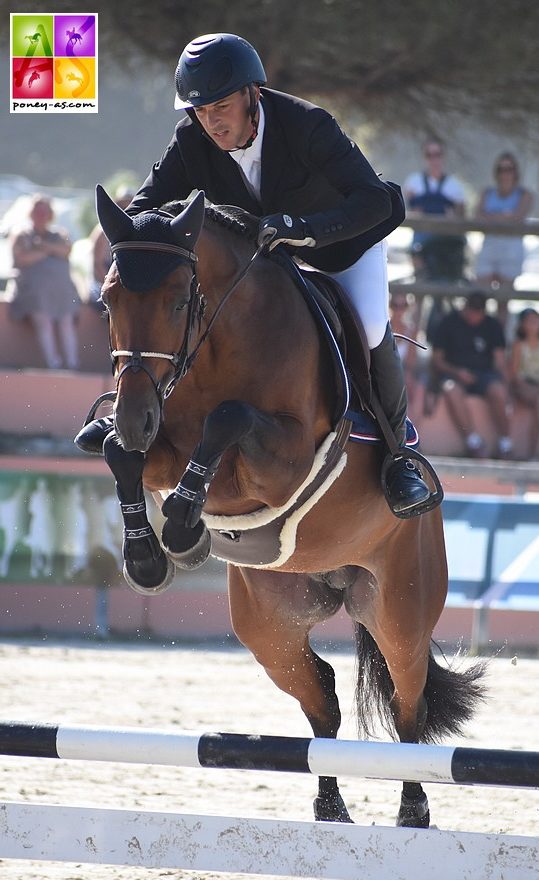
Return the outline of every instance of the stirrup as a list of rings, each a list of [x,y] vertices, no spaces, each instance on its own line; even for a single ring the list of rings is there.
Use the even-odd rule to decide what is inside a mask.
[[[403,447],[399,449],[398,453],[390,453],[386,456],[382,465],[381,478],[383,492],[389,507],[395,516],[399,518],[406,519],[421,515],[430,511],[440,505],[444,497],[443,489],[440,481],[433,467],[430,463],[422,454],[415,450]],[[386,480],[388,470],[395,462],[403,459],[418,461],[427,472],[433,481],[435,489],[425,500],[410,508],[401,511],[395,510],[392,506],[387,489]]]

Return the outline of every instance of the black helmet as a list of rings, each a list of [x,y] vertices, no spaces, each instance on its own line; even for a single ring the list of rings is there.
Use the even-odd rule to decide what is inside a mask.
[[[263,85],[266,81],[266,76],[261,60],[253,46],[241,37],[231,34],[221,33],[201,36],[190,42],[183,51],[179,59],[175,74],[176,94],[175,108],[192,108],[215,102],[252,83]]]

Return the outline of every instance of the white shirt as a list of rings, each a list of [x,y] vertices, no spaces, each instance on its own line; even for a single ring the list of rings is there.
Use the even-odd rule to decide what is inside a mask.
[[[265,116],[261,101],[259,103],[259,114],[258,133],[252,145],[245,149],[232,151],[229,154],[238,165],[248,189],[258,202],[260,200],[261,176],[261,164],[262,146],[265,123]]]
[[[465,195],[463,187],[454,175],[447,175],[445,178],[441,187],[441,193],[453,202],[458,203],[465,203]],[[426,193],[424,176],[422,172],[414,172],[407,177],[403,185],[403,191],[409,196],[420,196]],[[436,178],[428,177],[428,182],[431,193],[437,191],[439,182]]]

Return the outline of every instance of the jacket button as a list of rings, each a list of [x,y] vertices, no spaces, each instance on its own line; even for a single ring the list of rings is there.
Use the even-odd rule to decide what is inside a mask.
[[[337,228],[333,223],[331,226],[331,232],[335,232],[337,229]]]
[[[324,233],[329,235],[330,231],[329,227],[325,227],[324,229]]]
[[[337,230],[340,231],[344,228],[342,223],[338,223],[337,226]]]

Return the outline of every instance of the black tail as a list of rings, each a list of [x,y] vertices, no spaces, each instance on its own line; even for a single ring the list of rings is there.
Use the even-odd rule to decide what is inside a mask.
[[[466,670],[458,671],[439,665],[430,650],[427,678],[424,694],[427,704],[427,714],[426,723],[419,740],[428,743],[436,742],[448,735],[461,733],[463,725],[471,718],[478,702],[484,698],[484,686],[482,681],[486,668],[486,662],[477,662]],[[397,737],[390,704],[394,689],[385,660],[375,641],[363,625],[355,623],[357,666],[356,706],[360,736],[368,738],[373,736],[373,721],[378,720],[393,739]]]

